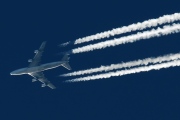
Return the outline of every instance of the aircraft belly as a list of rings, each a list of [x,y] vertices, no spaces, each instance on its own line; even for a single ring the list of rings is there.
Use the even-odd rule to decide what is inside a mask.
[[[32,67],[27,69],[27,73],[40,72],[40,71],[39,67]]]
[[[55,68],[60,66],[64,63],[62,62],[54,62],[52,63],[44,64],[40,66],[28,68],[26,71],[28,72],[26,73],[32,73],[44,71],[46,70]]]

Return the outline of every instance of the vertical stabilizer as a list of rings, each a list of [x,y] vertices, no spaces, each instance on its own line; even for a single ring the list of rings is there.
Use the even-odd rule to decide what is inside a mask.
[[[69,54],[65,54],[63,58],[62,57],[62,61],[66,62],[62,64],[62,66],[69,70],[71,70],[71,68],[69,64],[69,59],[71,58],[67,55]]]

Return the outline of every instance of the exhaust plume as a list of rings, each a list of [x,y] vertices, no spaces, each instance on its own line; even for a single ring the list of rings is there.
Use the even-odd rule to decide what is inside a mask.
[[[120,27],[121,28],[116,28],[111,30],[99,33],[98,33],[94,35],[89,36],[77,39],[75,41],[71,42],[75,44],[80,44],[86,42],[92,41],[105,38],[110,38],[108,37],[113,36],[125,33],[134,31],[138,30],[142,30],[148,28],[154,27],[158,25],[167,24],[165,23],[170,23],[180,20],[180,13],[176,13],[169,15],[165,15],[160,17],[156,19],[150,19],[140,23],[140,22],[126,26]],[[70,44],[71,44],[70,41],[69,42],[63,43],[58,46],[66,46]]]
[[[74,79],[65,81],[66,82],[73,82],[86,81],[100,79],[110,78],[116,76],[120,76],[124,75],[138,73],[147,71],[145,72],[147,72],[151,70],[159,70],[163,68],[167,68],[171,67],[180,66],[180,60],[174,60],[174,61],[163,63],[154,65],[139,67],[126,70],[116,71],[117,72],[112,72],[101,74],[95,75],[84,77]]]
[[[100,39],[105,38],[110,38],[108,37],[113,36],[125,33],[134,31],[138,30],[142,30],[147,28],[154,27],[158,25],[163,25],[161,24],[169,23],[180,20],[180,13],[175,13],[171,15],[165,15],[156,19],[153,19],[147,20],[141,23],[140,22],[138,23],[127,26],[122,26],[124,27],[114,29],[100,33],[98,33],[94,35],[89,36],[75,40],[74,44],[80,44],[82,43],[91,41]]]
[[[173,33],[177,33],[180,32],[180,24],[174,24],[172,25],[167,25],[162,27],[164,28],[153,29],[149,31],[141,32],[139,32],[136,34],[131,35],[118,38],[111,40],[106,41],[104,42],[100,42],[95,44],[91,44],[86,46],[73,49],[72,48],[72,53],[74,54],[79,53],[91,51],[98,49],[103,49],[107,47],[116,46],[121,44],[132,43],[138,41],[142,39],[149,39],[155,37],[159,37],[163,35],[168,35]]]
[[[61,75],[59,75],[65,77],[70,76],[74,76],[87,74],[91,74],[97,72],[105,72],[113,70],[115,70],[123,68],[130,68],[135,66],[146,65],[146,66],[150,64],[154,64],[159,63],[166,62],[174,60],[176,60],[180,59],[180,53],[176,53],[178,54],[170,54],[162,56],[161,56],[154,58],[151,57],[151,58],[142,59],[142,60],[131,61],[129,62],[116,64],[112,64],[108,66],[101,66],[96,68],[92,68],[84,70],[77,71]]]

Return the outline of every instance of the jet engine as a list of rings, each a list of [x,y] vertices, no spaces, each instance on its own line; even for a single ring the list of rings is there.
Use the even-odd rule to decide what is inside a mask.
[[[28,62],[32,62],[32,59],[29,59]]]
[[[42,84],[41,87],[45,87],[46,85],[47,84]]]
[[[38,53],[38,50],[35,50],[34,53]]]
[[[36,79],[32,79],[32,82],[38,81]]]

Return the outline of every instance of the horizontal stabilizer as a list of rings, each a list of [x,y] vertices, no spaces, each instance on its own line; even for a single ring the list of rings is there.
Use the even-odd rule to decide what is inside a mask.
[[[65,62],[67,63],[62,64],[62,66],[69,70],[71,70],[71,68],[68,62]]]

